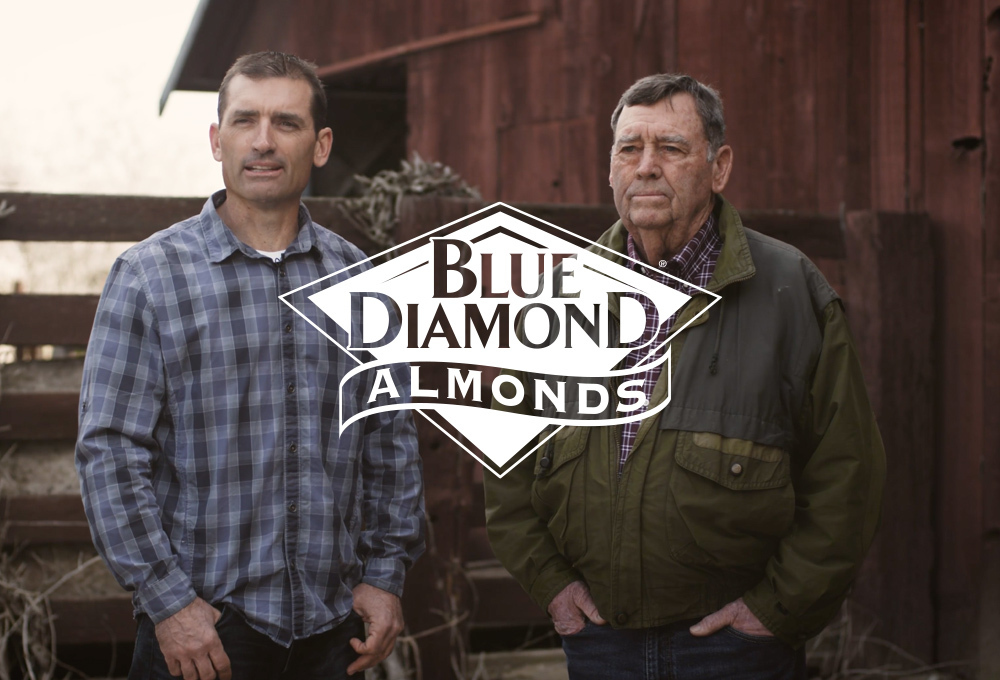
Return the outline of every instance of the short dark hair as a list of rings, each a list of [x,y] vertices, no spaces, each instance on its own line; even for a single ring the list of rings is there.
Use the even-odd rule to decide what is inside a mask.
[[[327,99],[323,85],[316,73],[316,65],[310,61],[302,59],[294,55],[273,51],[267,51],[243,55],[238,58],[226,73],[220,86],[218,100],[218,114],[220,124],[226,104],[228,86],[234,77],[241,75],[253,80],[277,77],[305,80],[312,90],[310,110],[316,132],[325,127],[327,111]]]
[[[651,105],[679,94],[684,93],[691,95],[695,101],[696,109],[703,124],[704,132],[709,145],[708,160],[713,160],[717,152],[725,143],[725,125],[722,100],[715,89],[685,74],[657,74],[645,77],[635,82],[622,96],[611,118],[611,126],[614,134],[617,130],[617,124],[622,111],[626,106]]]

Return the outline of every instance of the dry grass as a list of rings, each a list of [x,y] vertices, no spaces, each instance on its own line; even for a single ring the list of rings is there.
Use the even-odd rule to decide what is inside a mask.
[[[60,668],[66,669],[59,661],[56,654],[56,637],[49,599],[52,593],[100,561],[99,557],[94,557],[79,564],[42,591],[29,590],[25,585],[25,564],[14,565],[15,552],[0,552],[0,680],[10,680],[15,677],[29,678],[33,680],[51,680]]]
[[[878,617],[858,604],[848,601],[843,606],[837,618],[806,646],[808,665],[819,670],[812,680],[876,680],[889,679],[922,680],[951,680],[961,677],[967,677],[972,664],[968,662],[954,662],[938,664],[931,664],[888,641],[873,635],[878,626]]]

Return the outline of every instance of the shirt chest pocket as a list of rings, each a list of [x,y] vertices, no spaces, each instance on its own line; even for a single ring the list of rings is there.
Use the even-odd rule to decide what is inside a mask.
[[[774,553],[777,543],[790,529],[794,518],[795,502],[789,453],[779,448],[703,432],[679,432],[669,486],[670,498],[667,504],[669,540],[672,555],[681,562],[726,567],[758,568]]]
[[[572,562],[579,560],[587,550],[587,478],[587,457],[585,453],[592,427],[562,427],[535,454],[535,481],[533,485],[532,502],[537,513],[545,522],[560,552]]]

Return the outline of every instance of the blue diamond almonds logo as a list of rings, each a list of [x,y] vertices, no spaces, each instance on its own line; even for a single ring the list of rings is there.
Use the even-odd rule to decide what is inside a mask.
[[[340,421],[341,433],[369,414],[402,409],[415,409],[493,473],[500,477],[566,426],[580,427],[619,424],[653,416],[669,406],[671,394],[657,404],[648,404],[642,389],[642,374],[657,364],[670,373],[670,342],[681,326],[663,341],[641,344],[642,358],[629,370],[617,368],[644,336],[648,314],[657,326],[680,310],[691,296],[625,266],[622,255],[503,203],[497,203],[282,296],[283,300],[355,363],[340,384],[340,401],[361,399],[363,409],[350,419]],[[713,294],[679,280],[679,288],[707,293],[712,299],[698,317],[719,299]],[[384,256],[392,258],[370,268],[369,261]],[[400,374],[410,379],[398,385]]]

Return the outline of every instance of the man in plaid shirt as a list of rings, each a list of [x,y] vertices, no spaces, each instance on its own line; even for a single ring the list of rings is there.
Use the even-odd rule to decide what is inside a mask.
[[[163,231],[123,253],[113,267],[100,302],[85,363],[77,457],[85,507],[95,543],[119,582],[133,593],[139,629],[129,678],[241,679],[342,678],[373,666],[389,654],[403,624],[400,598],[406,569],[423,550],[423,494],[414,423],[408,411],[375,413],[339,432],[338,410],[347,418],[366,407],[366,394],[339,393],[341,377],[355,364],[278,297],[345,268],[365,269],[364,253],[313,222],[300,200],[313,167],[326,163],[333,139],[326,120],[326,97],[313,65],[290,55],[271,52],[242,56],[227,73],[219,92],[219,122],[211,127],[212,154],[221,163],[226,189],[209,198],[200,214]],[[392,379],[408,387],[408,372],[396,365]],[[317,318],[331,336],[342,334],[331,322]]]

